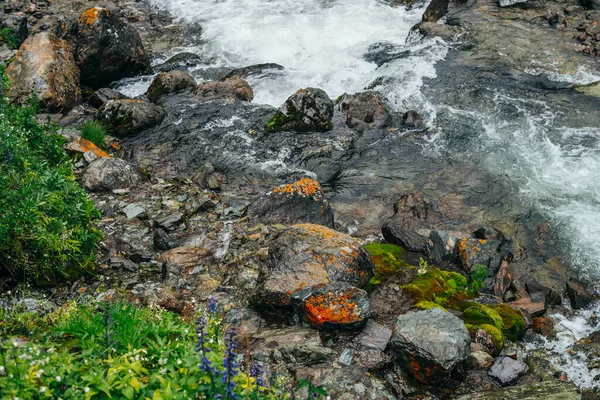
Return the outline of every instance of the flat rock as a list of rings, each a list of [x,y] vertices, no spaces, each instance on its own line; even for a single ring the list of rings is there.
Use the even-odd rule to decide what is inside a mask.
[[[529,367],[524,363],[507,356],[498,357],[490,369],[489,376],[495,379],[503,385],[509,385],[514,382],[528,371]]]
[[[83,171],[81,179],[82,185],[87,189],[91,191],[113,191],[119,189],[123,189],[136,186],[142,182],[142,177],[139,171],[132,165],[122,159],[110,158],[104,157],[93,162]]]
[[[369,320],[362,332],[356,337],[355,342],[361,348],[365,350],[375,350],[384,351],[392,335],[392,330],[384,325],[379,324],[372,320]]]
[[[495,400],[504,399],[533,400],[580,400],[583,398],[575,385],[570,382],[557,381],[549,381],[512,387],[503,388],[487,392],[473,393],[452,398],[455,400]]]
[[[158,261],[167,263],[172,266],[184,268],[196,267],[199,263],[210,255],[210,251],[204,248],[200,248],[191,246],[182,246],[164,252],[158,259]]]

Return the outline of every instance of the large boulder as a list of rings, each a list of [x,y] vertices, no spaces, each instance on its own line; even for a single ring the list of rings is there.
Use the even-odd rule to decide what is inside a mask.
[[[88,190],[97,192],[131,188],[136,186],[142,182],[142,177],[139,171],[133,166],[122,159],[110,158],[100,158],[89,165],[84,171],[81,178],[82,186]]]
[[[150,128],[160,124],[167,114],[164,109],[151,103],[140,100],[127,100],[109,100],[99,109],[95,119],[105,124],[114,135],[121,137],[129,136]]]
[[[367,129],[385,126],[388,121],[390,116],[387,110],[383,104],[379,96],[373,92],[364,92],[352,95],[345,95],[340,100],[337,107],[344,114],[347,126],[358,131],[363,131]]]
[[[251,102],[253,99],[253,91],[247,82],[243,79],[237,76],[236,76],[219,81],[210,81],[199,84],[193,92],[194,97],[205,102],[212,101],[230,103],[236,103],[242,101]]]
[[[151,102],[156,103],[163,97],[171,93],[190,92],[196,88],[196,80],[188,73],[181,70],[173,70],[168,72],[163,72],[157,75],[152,82],[147,92],[147,97]]]
[[[329,285],[319,285],[296,292],[291,299],[294,306],[298,311],[302,320],[314,328],[327,331],[338,330],[357,330],[363,328],[367,322],[370,315],[369,301],[367,292],[346,283],[337,282]]]
[[[33,94],[39,99],[42,107],[51,111],[66,111],[81,103],[82,97],[79,82],[80,74],[73,58],[71,46],[65,41],[58,38],[50,32],[43,32],[30,37],[23,43],[10,66],[6,69],[6,74],[12,83],[6,93],[11,100],[20,104],[26,103]]]
[[[374,266],[368,253],[361,245],[359,241],[349,236],[320,225],[308,224],[298,224],[290,227],[284,231],[271,243],[265,268],[261,272],[258,294],[258,305],[264,307],[274,307],[289,306],[292,295],[301,290],[319,285],[340,282],[345,282],[357,287],[362,287],[369,281],[374,274]]]
[[[407,313],[398,317],[395,324],[390,344],[397,360],[404,369],[418,380],[429,385],[443,384],[449,379],[452,372],[455,368],[468,358],[471,352],[469,333],[464,323],[457,317],[436,307],[427,310]]]
[[[304,178],[291,184],[278,186],[250,206],[248,212],[250,219],[255,222],[259,221],[263,223],[270,224],[281,223],[285,224],[304,223],[312,223],[334,228],[334,221],[332,209],[325,197],[319,184],[316,180],[308,178]]]
[[[72,30],[70,38],[74,45],[76,61],[81,70],[81,83],[96,89],[106,86],[113,81],[123,78],[151,72],[149,59],[138,33],[131,27],[127,25],[116,16],[104,8],[94,7],[83,12]]]
[[[456,400],[489,400],[508,399],[531,400],[581,400],[582,397],[577,387],[571,383],[558,380],[549,381],[504,388],[491,391],[468,394],[453,398]]]
[[[267,127],[269,131],[291,130],[300,132],[323,131],[327,131],[332,129],[333,125],[332,121],[334,109],[334,104],[323,90],[314,88],[299,89],[295,94],[288,98],[272,118]]]

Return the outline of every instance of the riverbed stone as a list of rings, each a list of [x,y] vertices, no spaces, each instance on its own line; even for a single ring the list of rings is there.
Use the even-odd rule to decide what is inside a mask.
[[[142,177],[138,169],[124,160],[115,158],[110,158],[104,157],[93,162],[83,171],[81,179],[82,185],[87,189],[91,191],[110,191],[118,189],[124,189],[134,187],[138,185],[142,182]]]
[[[117,91],[113,89],[109,88],[100,88],[93,93],[88,100],[88,104],[94,107],[99,108],[103,106],[107,101],[112,100],[123,100],[128,99],[128,97]]]
[[[173,93],[190,92],[196,88],[196,81],[189,73],[179,70],[171,70],[173,71],[163,72],[157,75],[153,80],[147,92],[147,96],[150,101],[154,103],[158,103],[162,97]]]
[[[529,368],[525,363],[507,356],[497,357],[495,362],[489,370],[489,376],[495,379],[503,385],[510,385],[527,372]]]
[[[574,384],[567,382],[556,380],[504,388],[499,389],[486,392],[472,393],[460,396],[454,398],[454,400],[489,400],[508,399],[531,400],[582,400],[580,392]]]
[[[422,383],[433,385],[445,383],[450,377],[453,370],[468,358],[471,353],[469,333],[463,321],[452,314],[435,307],[427,310],[407,313],[398,317],[395,324],[390,344],[398,362],[406,371]]]
[[[331,130],[334,127],[332,122],[334,110],[334,104],[323,90],[316,88],[307,88],[299,90],[285,101],[269,122],[267,128],[270,131],[275,131],[290,130],[298,132],[325,131]]]
[[[316,180],[309,178],[304,178],[293,183],[276,187],[270,191],[264,196],[252,203],[248,210],[248,215],[253,222],[259,222],[267,224],[272,224],[281,223],[285,224],[304,223],[312,223],[329,227],[334,229],[334,219],[333,212],[329,203],[326,199],[320,185]]]
[[[213,101],[218,102],[232,103],[243,102],[251,102],[254,97],[253,92],[247,81],[237,76],[235,76],[230,78],[219,81],[210,81],[201,83],[194,89],[193,94],[195,98],[205,102]]]
[[[580,281],[572,280],[566,283],[566,288],[567,294],[571,302],[571,306],[576,309],[583,308],[592,302],[593,298],[586,289],[584,285]]]
[[[358,131],[385,126],[389,120],[390,116],[380,97],[374,92],[368,91],[351,95],[344,95],[338,102],[337,107],[345,116],[345,121],[347,126]]]
[[[286,229],[270,244],[266,265],[261,272],[258,296],[258,302],[261,307],[274,307],[289,306],[291,297],[295,292],[318,285],[340,282],[345,282],[360,288],[366,284],[374,274],[374,268],[371,258],[358,240],[321,225],[309,224],[297,224]]]
[[[67,111],[81,103],[82,99],[81,91],[79,86],[80,72],[74,61],[71,47],[66,41],[59,39],[53,34],[49,32],[42,32],[28,38],[21,46],[13,61],[6,70],[6,75],[12,83],[6,90],[6,94],[14,103],[23,104],[28,102],[32,94],[38,98],[42,107],[54,112]]]
[[[140,100],[127,100],[108,100],[98,111],[95,119],[106,125],[115,136],[122,137],[130,136],[160,124],[167,114],[164,109],[151,103]]]

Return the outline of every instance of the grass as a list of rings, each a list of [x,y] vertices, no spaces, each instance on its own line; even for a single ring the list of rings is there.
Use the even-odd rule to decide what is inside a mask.
[[[107,130],[105,126],[101,123],[96,121],[87,121],[80,127],[81,137],[91,142],[100,148],[104,149],[105,145]]]

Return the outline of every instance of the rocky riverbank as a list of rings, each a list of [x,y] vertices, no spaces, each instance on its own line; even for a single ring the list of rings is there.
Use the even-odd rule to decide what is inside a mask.
[[[427,110],[393,110],[381,90],[391,78],[382,77],[363,92],[343,95],[334,100],[319,88],[301,88],[278,108],[254,103],[250,77],[282,70],[277,64],[212,69],[200,82],[189,73],[202,57],[185,51],[169,59],[173,50],[202,40],[202,27],[180,23],[144,2],[12,1],[5,4],[0,24],[12,28],[20,47],[17,53],[6,44],[0,52],[12,85],[6,94],[16,103],[37,95],[46,113],[38,117],[59,122],[80,179],[103,216],[98,224],[103,233],[97,276],[61,287],[54,303],[76,294],[110,298],[118,290],[140,305],[155,304],[188,317],[209,299],[215,300],[227,323],[241,328],[253,356],[264,361],[267,374],[283,365],[297,380],[308,378],[336,399],[457,398],[594,399],[594,389],[581,390],[528,343],[554,338],[552,314],[584,308],[595,300],[591,284],[578,274],[569,255],[569,244],[548,217],[533,205],[516,200],[504,201],[514,189],[511,180],[494,174],[458,151],[453,158],[423,150],[435,135],[442,135],[452,149],[480,139],[480,130],[467,114],[441,113],[433,126],[424,119]],[[597,126],[600,104],[596,86],[555,79],[579,73],[598,72],[598,5],[593,2],[451,2],[433,0],[409,39],[417,41],[439,36],[452,45],[445,61],[437,65],[438,76],[422,90],[447,108],[457,104],[496,108],[497,93],[486,93],[490,85],[515,97],[539,94],[570,123],[574,115],[565,111],[576,107],[579,126]],[[157,73],[145,94],[131,100],[113,89],[116,80]],[[79,136],[82,122],[93,119],[102,122],[110,132],[104,151]],[[403,55],[383,47],[369,56],[381,66]],[[592,361],[596,357],[596,335],[577,344]],[[0,287],[4,292],[15,285],[8,279]]]

